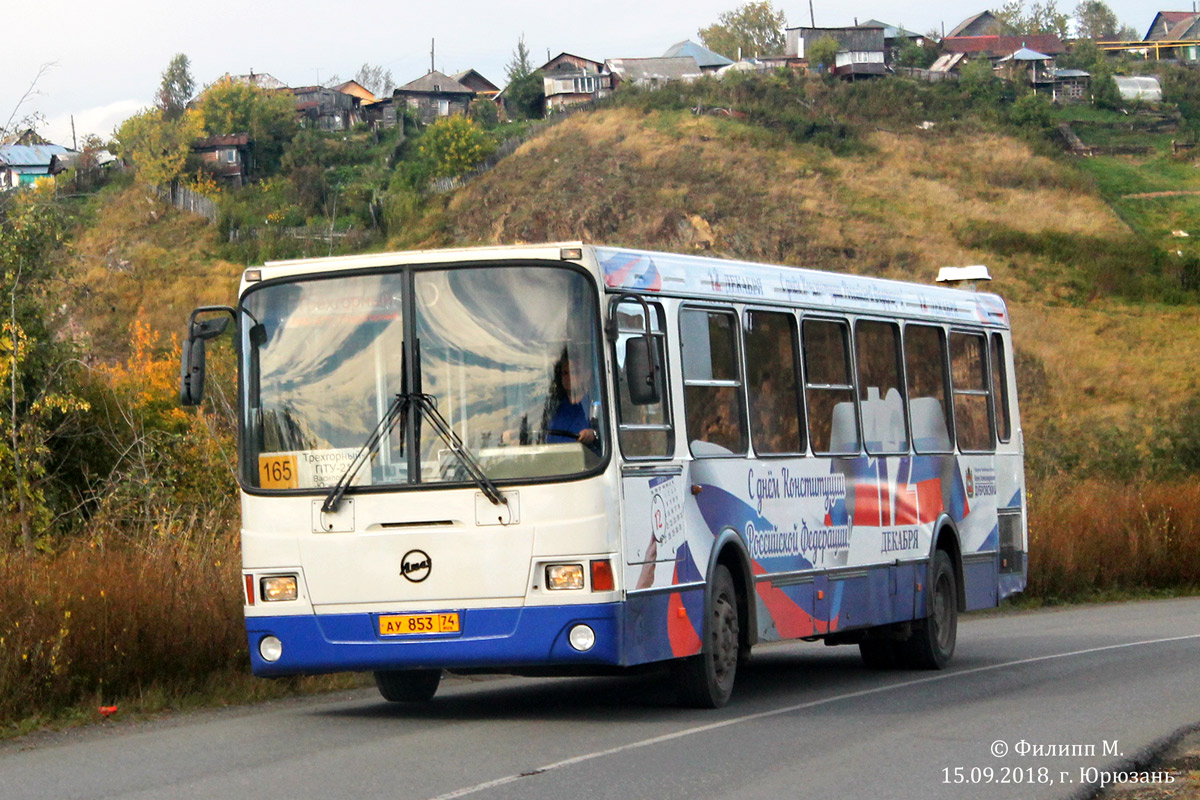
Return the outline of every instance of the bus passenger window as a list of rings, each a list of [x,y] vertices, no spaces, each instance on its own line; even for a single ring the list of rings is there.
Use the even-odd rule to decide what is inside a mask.
[[[946,341],[943,329],[935,326],[908,324],[904,330],[904,347],[913,447],[917,453],[945,453],[953,450],[949,424],[951,419],[946,366]]]
[[[852,379],[848,327],[844,322],[810,319],[803,321],[803,348],[806,396],[808,408],[809,436],[814,453],[827,454],[858,454],[859,446]]]
[[[952,333],[950,338],[951,350],[951,370],[953,393],[955,426],[959,448],[963,451],[988,451],[995,448],[989,411],[988,363],[986,353],[986,340],[982,334]]]
[[[1001,442],[1009,442],[1011,438],[1011,416],[1006,367],[1006,357],[1003,339],[999,333],[991,333],[991,344],[992,382],[997,421],[998,437]]]
[[[896,324],[874,321],[860,321],[855,325],[858,374],[858,394],[862,418],[865,449],[870,454],[908,453],[908,434],[904,411],[899,328]]]
[[[804,453],[804,427],[802,423],[802,408],[797,377],[797,335],[794,318],[790,313],[750,311],[746,313],[745,340],[751,436],[755,451],[760,454]]]
[[[737,318],[730,312],[706,309],[685,309],[680,312],[680,344],[683,356],[684,395],[687,432],[693,455],[701,456],[743,454],[747,452],[747,439],[744,421],[742,394],[737,352]]]
[[[615,346],[616,377],[618,402],[618,439],[623,454],[628,458],[669,458],[673,454],[674,433],[665,384],[661,388],[661,395],[658,404],[634,404],[630,396],[625,357],[625,345],[632,338],[641,336],[646,329],[642,307],[639,303],[623,303],[618,307],[616,316],[618,336]],[[651,311],[649,329],[657,354],[661,377],[665,383],[667,374],[661,308],[654,304],[647,304]]]

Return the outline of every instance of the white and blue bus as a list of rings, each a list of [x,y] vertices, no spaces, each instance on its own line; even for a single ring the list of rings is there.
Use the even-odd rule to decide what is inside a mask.
[[[239,449],[245,618],[253,671],[263,676],[370,670],[388,701],[429,700],[445,670],[582,675],[666,664],[687,704],[717,708],[728,701],[738,666],[756,644],[797,638],[858,646],[868,667],[944,668],[953,655],[959,611],[992,607],[1025,587],[1027,543],[1022,444],[1007,306],[992,294],[753,263],[568,243],[382,254],[270,263],[244,272],[237,307],[204,307],[193,312],[184,351],[182,401],[202,400],[205,344],[235,320],[239,373]]]

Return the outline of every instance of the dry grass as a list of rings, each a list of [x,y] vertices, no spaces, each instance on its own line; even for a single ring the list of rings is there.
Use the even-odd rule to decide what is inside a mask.
[[[230,303],[235,299],[242,267],[215,257],[218,244],[217,230],[201,217],[175,211],[140,187],[132,186],[105,196],[100,223],[79,230],[71,245],[75,265],[73,317],[75,332],[101,360],[119,359],[128,354],[128,329],[132,319],[146,321],[156,331],[184,331],[189,312],[198,305]]]
[[[235,527],[227,517],[195,523],[192,535],[182,529],[146,542],[80,543],[58,554],[26,556],[16,550],[0,551],[0,605],[5,612],[0,622],[0,739],[51,722],[99,720],[98,706],[117,705],[124,716],[197,706],[248,702],[301,691],[324,690],[357,684],[355,676],[267,681],[251,677],[241,608],[239,555]]]
[[[1064,476],[1040,483],[1030,490],[1030,578],[1027,594],[1041,600],[1082,599],[1094,594],[1200,589],[1200,480],[1173,483],[1143,484],[1096,480],[1080,480]]]

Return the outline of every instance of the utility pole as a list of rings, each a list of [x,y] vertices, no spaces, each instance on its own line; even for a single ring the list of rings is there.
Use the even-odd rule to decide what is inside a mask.
[[[73,114],[70,116],[72,135],[72,149],[77,151],[78,149],[76,136],[76,132]]]
[[[431,59],[430,64],[430,72],[435,71],[435,39],[431,37],[431,48],[430,55]]]
[[[812,0],[809,0],[810,17],[810,21],[811,27],[816,28],[815,21],[815,17],[813,9],[813,5]]]

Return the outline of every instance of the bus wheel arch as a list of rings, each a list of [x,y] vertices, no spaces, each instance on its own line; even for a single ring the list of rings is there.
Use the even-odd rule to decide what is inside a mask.
[[[700,654],[673,662],[672,671],[680,701],[684,705],[702,708],[720,708],[727,703],[733,690],[737,669],[746,659],[751,643],[755,640],[756,618],[753,596],[753,580],[744,546],[736,535],[726,531],[714,544],[707,569]]]
[[[952,520],[944,516],[939,522],[931,551],[927,573],[927,586],[933,586],[933,575],[934,557],[939,550],[946,552],[954,572],[956,592],[956,610],[963,613],[966,609],[966,600],[962,553],[961,547],[957,530]],[[930,611],[929,600],[931,596],[928,592],[926,598],[926,611]]]

